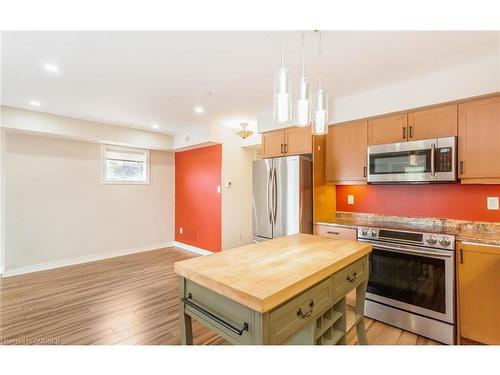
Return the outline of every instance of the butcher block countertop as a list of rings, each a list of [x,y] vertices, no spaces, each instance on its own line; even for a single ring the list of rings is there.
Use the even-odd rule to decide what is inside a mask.
[[[338,240],[306,234],[296,234],[259,243],[240,247],[175,263],[174,268],[177,274],[252,309],[262,313],[269,311],[291,298],[307,289],[368,254],[371,250],[370,244],[346,240]]]

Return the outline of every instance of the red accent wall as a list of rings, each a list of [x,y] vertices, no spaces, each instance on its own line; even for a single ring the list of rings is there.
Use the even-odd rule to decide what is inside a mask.
[[[465,220],[500,222],[500,210],[487,210],[486,197],[491,196],[500,196],[500,185],[483,185],[437,184],[435,185],[378,185],[344,186],[338,185],[336,189],[337,211],[343,211],[382,214],[387,215],[446,218]],[[347,205],[347,197],[350,194],[354,195],[354,205]]]
[[[215,252],[221,251],[221,194],[217,192],[217,187],[221,185],[222,144],[175,153],[175,240],[190,245]],[[184,234],[179,234],[182,226]]]

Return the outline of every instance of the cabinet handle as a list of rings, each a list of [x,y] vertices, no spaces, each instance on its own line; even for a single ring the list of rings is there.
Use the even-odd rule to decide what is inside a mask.
[[[288,152],[288,144],[284,144],[284,153],[287,154]]]
[[[367,166],[363,167],[363,177],[367,177],[367,167],[365,167]]]
[[[283,154],[284,154],[284,144],[281,144],[281,149],[280,153]]]
[[[462,161],[460,161],[460,174],[463,174],[464,172],[464,162]]]
[[[314,305],[315,305],[313,300],[312,299],[309,303],[310,310],[304,313],[304,311],[303,313],[300,307],[299,308],[296,312],[297,316],[300,316],[301,318],[305,318],[310,316],[312,314]]]
[[[409,138],[412,138],[413,137],[412,132],[412,126],[410,126],[409,129]]]
[[[193,294],[189,293],[187,298],[182,298],[181,301],[211,319],[240,336],[242,335],[244,331],[248,331],[249,327],[248,323],[244,322],[243,327],[241,328],[236,327],[230,323],[227,322],[221,318],[213,314],[202,307],[192,302],[192,295]]]
[[[346,278],[347,281],[351,283],[355,281],[357,277],[357,274],[355,270],[352,275],[352,277],[348,275]]]
[[[340,235],[340,232],[327,231],[327,234],[336,235]]]
[[[460,249],[460,263],[462,264],[464,263],[463,254],[463,249]]]
[[[403,127],[403,139],[406,139],[406,127]]]

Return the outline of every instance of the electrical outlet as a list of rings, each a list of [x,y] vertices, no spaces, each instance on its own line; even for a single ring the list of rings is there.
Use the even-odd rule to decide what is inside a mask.
[[[487,197],[487,209],[490,210],[499,210],[499,197]]]
[[[183,234],[183,229],[181,226],[179,229],[179,233],[182,234]]]
[[[348,200],[348,204],[351,205],[355,204],[354,203],[354,196],[352,195],[348,195],[347,200]]]

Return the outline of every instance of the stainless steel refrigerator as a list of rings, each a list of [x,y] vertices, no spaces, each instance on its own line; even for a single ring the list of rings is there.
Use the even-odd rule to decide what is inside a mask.
[[[312,162],[309,156],[293,156],[277,158],[257,160],[253,162],[253,241],[261,241],[298,233],[312,233]]]

